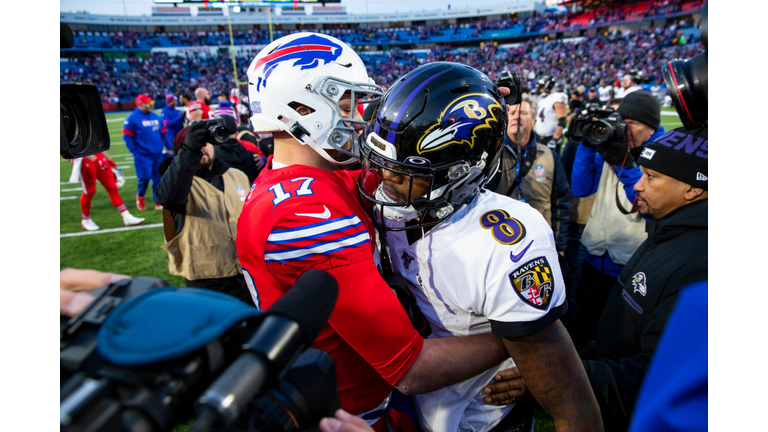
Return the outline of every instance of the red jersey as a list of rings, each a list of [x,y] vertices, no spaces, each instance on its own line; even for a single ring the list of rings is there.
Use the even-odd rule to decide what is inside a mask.
[[[382,279],[374,262],[375,240],[374,227],[357,198],[355,187],[356,175],[346,171],[331,171],[300,165],[294,165],[274,170],[270,159],[252,186],[237,224],[237,250],[254,303],[262,310],[266,310],[291,287],[298,277],[309,269],[323,269],[335,277],[339,287],[338,299],[327,324],[312,347],[326,351],[335,362],[342,409],[355,414],[368,412],[381,404],[419,355],[423,342],[392,290]]]
[[[202,120],[210,119],[211,117],[210,112],[211,110],[209,106],[203,102],[199,102],[201,106],[202,112],[203,110]]]

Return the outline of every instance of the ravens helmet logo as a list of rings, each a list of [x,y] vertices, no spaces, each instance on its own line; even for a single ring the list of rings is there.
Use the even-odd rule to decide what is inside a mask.
[[[479,131],[486,128],[492,128],[492,122],[500,122],[494,110],[504,111],[501,105],[489,95],[480,93],[470,93],[461,96],[450,103],[440,115],[437,123],[430,127],[418,142],[417,149],[419,154],[437,150],[453,144],[466,144],[473,148],[475,144],[475,139]]]

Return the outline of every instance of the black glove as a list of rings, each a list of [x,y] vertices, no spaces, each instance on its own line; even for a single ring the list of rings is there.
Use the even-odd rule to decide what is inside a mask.
[[[635,161],[633,156],[632,156],[626,143],[617,141],[611,141],[597,147],[597,150],[606,162],[613,166],[620,166],[629,167],[633,165]]]
[[[551,138],[549,142],[547,144],[552,150],[557,149],[558,146],[562,146],[564,139],[562,134],[559,138]]]
[[[201,149],[212,139],[206,123],[198,121],[192,124],[187,131],[184,146],[189,150],[197,152],[201,152]]]

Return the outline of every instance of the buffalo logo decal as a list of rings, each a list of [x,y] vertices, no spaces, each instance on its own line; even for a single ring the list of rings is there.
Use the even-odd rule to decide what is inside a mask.
[[[480,93],[468,93],[454,100],[440,115],[436,124],[430,127],[419,141],[416,148],[420,154],[440,149],[453,144],[466,144],[473,148],[475,144],[475,138],[480,130],[492,127],[492,123],[499,122],[493,109],[503,110],[498,102],[488,95]]]
[[[291,67],[301,66],[301,70],[309,69],[321,66],[320,62],[327,64],[335,60],[341,55],[342,47],[328,39],[317,35],[311,35],[296,39],[279,47],[267,55],[256,62],[253,69],[257,70],[264,65],[262,76],[258,77],[257,88],[257,92],[263,84],[266,88],[267,80],[275,68],[281,63],[292,61]]]
[[[638,272],[633,276],[632,283],[634,288],[634,292],[639,292],[643,296],[645,296],[647,292],[646,277],[643,272]]]
[[[547,309],[551,301],[554,288],[554,282],[553,273],[550,265],[545,257],[539,257],[527,262],[508,275],[517,295],[526,303],[538,309],[543,310]]]

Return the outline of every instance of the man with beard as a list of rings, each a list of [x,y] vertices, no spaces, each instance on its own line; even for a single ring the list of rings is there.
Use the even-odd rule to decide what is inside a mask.
[[[159,170],[163,173],[157,194],[158,200],[164,207],[164,226],[166,243],[162,247],[168,253],[170,274],[184,277],[186,286],[214,290],[234,296],[246,302],[250,302],[250,295],[244,280],[235,245],[237,219],[241,213],[245,196],[250,186],[249,178],[241,171],[232,167],[215,157],[216,149],[211,143],[213,139],[205,123],[197,122],[188,128],[185,140],[177,156],[162,164]]]
[[[202,119],[205,120],[210,118],[210,94],[208,90],[203,87],[199,87],[194,92],[196,100],[201,106],[203,112]]]

